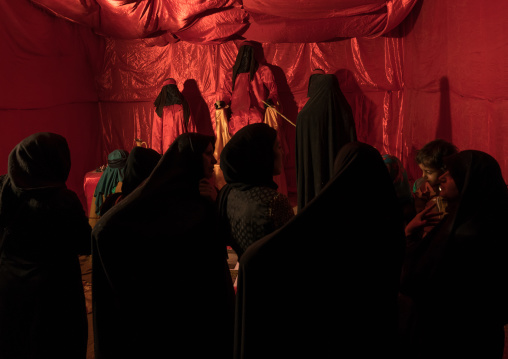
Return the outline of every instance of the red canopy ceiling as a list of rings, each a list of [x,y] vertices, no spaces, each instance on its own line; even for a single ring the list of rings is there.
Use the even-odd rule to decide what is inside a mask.
[[[248,0],[244,1],[232,0],[192,0],[183,2],[178,0],[131,0],[120,1],[98,0],[32,0],[37,4],[66,19],[91,27],[99,34],[121,39],[156,38],[159,45],[163,45],[181,40],[201,44],[215,44],[242,37],[265,43],[310,42],[330,41],[334,39],[356,37],[376,37],[387,33],[400,23],[407,15],[417,0],[344,0],[340,1],[320,0],[273,0]]]

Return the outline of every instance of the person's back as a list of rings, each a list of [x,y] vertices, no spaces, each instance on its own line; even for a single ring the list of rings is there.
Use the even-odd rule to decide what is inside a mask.
[[[239,258],[251,244],[280,227],[293,217],[294,213],[285,196],[273,188],[267,187],[253,187],[252,189],[242,190],[233,188],[228,196],[227,215],[231,228],[232,242],[231,244]]]
[[[85,301],[78,255],[90,253],[90,227],[80,201],[74,192],[66,188],[65,184],[70,168],[70,155],[66,140],[61,136],[50,133],[38,133],[24,139],[10,154],[8,174],[0,177],[0,357],[13,359],[20,358],[85,358],[87,347],[87,325]]]
[[[276,130],[264,123],[247,125],[238,131],[225,146],[221,154],[220,165],[227,183],[220,191],[218,201],[221,222],[232,247],[240,259],[244,252],[251,244],[280,227],[293,217],[294,213],[287,196],[277,191],[277,185],[273,179],[275,175],[279,174],[282,167],[282,156]]]
[[[337,159],[334,177],[316,198],[284,226],[251,245],[242,257],[238,277],[235,358],[335,358],[343,355],[360,358],[393,357],[397,322],[396,304],[403,250],[403,217],[392,183],[379,152],[367,144],[351,143],[344,146]],[[379,178],[379,190],[374,195],[364,190],[370,181],[369,173]],[[382,328],[371,337],[372,325]]]
[[[326,74],[320,70],[315,70],[309,78],[308,93],[309,98],[302,110],[298,113],[296,127],[296,159],[297,193],[298,211],[302,210],[320,191],[332,177],[334,160],[338,152],[343,145],[352,141],[356,141],[356,129],[352,110],[341,90],[336,76],[332,74]]]

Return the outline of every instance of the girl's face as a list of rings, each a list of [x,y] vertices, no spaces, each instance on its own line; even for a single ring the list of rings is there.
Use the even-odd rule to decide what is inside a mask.
[[[440,184],[440,188],[441,190],[440,195],[444,198],[449,201],[457,200],[460,194],[458,189],[453,178],[450,174],[449,171],[447,171],[439,177]]]
[[[441,170],[432,167],[428,167],[421,163],[420,162],[419,166],[422,171],[422,178],[424,178],[434,189],[438,188],[440,183],[439,178],[442,174],[443,174]]]
[[[214,166],[217,162],[217,161],[214,156],[214,149],[211,143],[210,143],[202,155],[203,159],[203,166],[205,178],[209,179],[213,177],[214,173]]]
[[[278,175],[282,173],[283,166],[281,145],[278,138],[276,138],[273,149],[274,149],[274,168],[273,175]]]

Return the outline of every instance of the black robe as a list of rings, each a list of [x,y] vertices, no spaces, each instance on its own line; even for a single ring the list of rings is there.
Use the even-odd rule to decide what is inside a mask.
[[[8,156],[8,174],[0,177],[0,359],[53,358],[61,359],[76,358],[86,358],[88,332],[85,301],[78,254],[90,254],[90,237],[91,229],[80,201],[75,193],[64,186],[70,170],[70,153],[65,137],[50,133],[37,133],[21,141]]]
[[[166,152],[146,182],[139,187],[114,206],[99,220],[92,233],[93,251],[92,255],[93,271],[92,281],[95,353],[96,359],[113,358],[148,358],[178,356],[193,358],[229,358],[232,354],[234,292],[233,285],[227,262],[226,246],[216,232],[216,215],[214,203],[199,195],[198,182],[203,176],[203,153],[208,145],[215,142],[215,138],[193,133],[187,133],[179,136]]]
[[[404,350],[402,358],[502,358],[504,342],[503,324],[508,323],[508,228],[505,223],[508,216],[508,191],[498,163],[489,155],[481,151],[467,150],[445,158],[445,163],[460,192],[458,200],[449,202],[447,209],[450,213],[423,238],[409,238],[403,270],[401,289],[401,337]]]
[[[393,357],[397,323],[397,296],[404,245],[402,210],[396,196],[390,177],[379,152],[369,145],[355,142],[344,146],[337,158],[335,174],[329,183],[315,199],[283,227],[251,245],[241,258],[238,279],[235,336],[235,358],[338,358],[342,356],[358,358]],[[378,178],[378,186],[375,192],[370,191],[371,176]]]
[[[309,80],[308,101],[298,114],[296,126],[296,161],[297,183],[297,194],[298,210],[300,210],[314,198],[327,183],[333,174],[333,166],[336,155],[344,144],[356,140],[356,132],[353,113],[350,106],[341,91],[336,77],[331,74],[312,74]]]

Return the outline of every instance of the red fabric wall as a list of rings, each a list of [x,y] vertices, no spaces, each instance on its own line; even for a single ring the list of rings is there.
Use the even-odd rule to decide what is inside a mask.
[[[105,152],[119,148],[131,148],[134,138],[139,137],[150,142],[150,125],[153,118],[153,102],[165,77],[174,77],[193,109],[200,114],[198,126],[203,132],[213,133],[215,117],[213,103],[220,98],[220,89],[226,71],[230,71],[237,54],[237,41],[218,45],[197,45],[181,42],[165,47],[146,47],[144,40],[116,40],[109,38],[108,42],[104,76],[100,80],[101,117],[105,139]],[[398,136],[399,111],[401,104],[401,53],[396,51],[401,47],[401,39],[380,38],[372,40],[348,40],[319,44],[264,44],[258,53],[271,67],[277,82],[283,114],[294,123],[299,110],[305,103],[309,76],[312,69],[318,67],[338,76],[342,89],[356,114],[358,139],[375,145],[381,151],[395,152],[400,150],[391,138]],[[294,187],[294,127],[280,117],[279,123],[287,142],[286,163],[290,189]],[[385,76],[386,71],[394,74],[391,79]]]
[[[263,1],[244,1],[244,6],[250,13],[225,1],[206,2],[226,5],[228,18],[211,13],[191,23],[161,20],[155,28],[142,22],[122,39],[117,34],[140,14],[133,12],[108,13],[126,19],[123,26],[100,28],[96,8],[72,8],[67,17],[78,12],[81,26],[53,16],[33,7],[28,0],[1,3],[0,44],[2,51],[0,58],[0,134],[0,172],[5,172],[7,154],[20,139],[35,131],[52,130],[67,136],[71,147],[73,164],[69,187],[82,192],[82,175],[104,163],[108,153],[117,148],[131,149],[136,136],[149,142],[154,100],[165,77],[173,76],[195,111],[201,115],[201,132],[213,132],[214,104],[224,76],[235,60],[239,32],[249,39],[264,41],[258,53],[273,69],[279,88],[283,113],[293,122],[305,102],[308,77],[314,66],[336,74],[343,90],[355,113],[359,140],[372,144],[383,153],[391,153],[400,157],[413,180],[420,174],[414,160],[414,151],[437,136],[452,141],[462,149],[478,149],[488,152],[500,162],[506,179],[508,175],[508,148],[504,140],[507,130],[508,43],[503,39],[507,25],[502,16],[508,12],[508,3],[466,0],[452,3],[439,0],[412,1],[344,1],[343,5],[359,4],[360,13],[346,18],[348,8],[338,10],[325,22],[317,18],[331,1],[321,0],[314,4],[318,10],[303,18],[303,12],[293,11],[282,23],[270,21],[285,14],[279,10],[259,15]],[[294,127],[280,119],[288,147],[286,166],[290,189],[294,187]],[[412,11],[389,12],[390,6]],[[348,31],[359,36],[340,39]],[[95,35],[90,28],[97,32],[107,32],[105,37]],[[381,3],[387,5],[376,12],[373,8]],[[355,25],[342,32],[345,24]],[[399,26],[392,26],[406,16]],[[211,30],[210,24],[219,24]],[[290,3],[280,0],[281,5]]]
[[[0,1],[0,174],[7,173],[7,156],[15,145],[32,133],[46,131],[58,133],[66,137],[71,151],[72,166],[67,185],[77,193],[84,204],[83,179],[85,173],[96,166],[102,153],[103,140],[100,129],[100,117],[95,76],[102,68],[105,47],[104,39],[94,34],[90,29],[50,15],[33,6],[29,1]]]
[[[508,45],[506,39],[508,24],[505,19],[508,12],[508,2],[502,1],[485,2],[473,0],[454,2],[434,0],[425,0],[415,7],[403,27],[404,91],[402,140],[404,144],[404,151],[411,156],[415,149],[421,147],[427,140],[438,137],[453,141],[460,149],[475,149],[484,151],[495,157],[500,163],[505,180],[508,179],[508,145],[505,139],[508,134]]]

